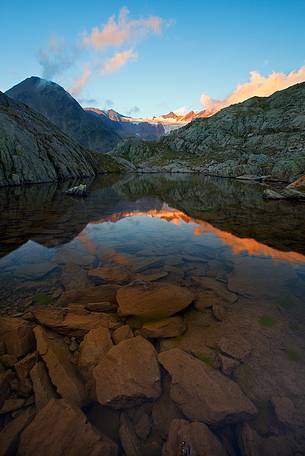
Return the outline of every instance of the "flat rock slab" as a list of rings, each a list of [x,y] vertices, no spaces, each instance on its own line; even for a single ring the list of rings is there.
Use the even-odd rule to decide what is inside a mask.
[[[4,345],[6,353],[17,357],[21,357],[29,352],[33,351],[35,338],[33,334],[32,327],[28,322],[19,318],[5,317],[0,317],[0,340]]]
[[[203,456],[227,456],[227,453],[219,440],[209,429],[204,423],[194,422],[189,423],[188,421],[181,419],[174,419],[171,424],[168,437],[163,449],[162,456],[175,456],[180,455]]]
[[[238,297],[235,293],[232,292],[227,289],[225,284],[213,278],[207,277],[193,277],[193,281],[202,288],[207,291],[200,293],[200,299],[197,305],[195,301],[195,306],[202,307],[211,307],[218,304],[226,305],[232,304],[237,301]],[[199,307],[198,310],[202,310]]]
[[[39,326],[36,326],[34,330],[37,343],[37,350],[42,357],[46,365],[52,382],[55,386],[59,394],[68,402],[79,406],[85,404],[87,400],[85,388],[81,380],[75,367],[71,361],[71,355],[68,348],[63,339],[63,338],[51,332],[46,330]]]
[[[117,267],[109,267],[103,266],[90,270],[88,273],[88,277],[95,279],[99,279],[108,282],[125,283],[131,280],[132,276],[130,272],[127,270],[123,268]]]
[[[177,404],[187,418],[193,421],[201,421],[209,425],[218,425],[243,421],[256,414],[256,408],[252,403],[245,395],[237,384],[216,370],[212,369],[199,360],[179,349],[173,349],[160,353],[158,358],[163,367],[167,370],[171,377],[171,382],[170,393],[171,397]]]
[[[218,343],[218,347],[222,353],[226,354],[235,359],[241,361],[245,361],[249,356],[251,352],[252,348],[249,342],[245,338],[238,334],[234,336],[230,337],[222,337]]]
[[[96,383],[96,392],[97,400],[103,405],[108,405],[114,408],[125,408],[137,405],[146,400],[153,400],[158,398],[161,392],[160,383],[160,372],[155,350],[151,343],[140,336],[124,340],[110,350],[99,364],[94,368],[93,373]]]
[[[120,288],[117,293],[117,300],[119,307],[119,314],[123,316],[133,316],[150,319],[160,319],[168,317],[177,313],[190,305],[194,297],[191,291],[186,288],[167,283],[161,283],[159,284],[147,282],[136,283]]]
[[[22,433],[18,451],[19,456],[45,455],[52,456],[64,455],[70,456],[74,455],[89,456],[117,456],[117,446],[110,440],[99,433],[89,424],[85,415],[78,409],[72,406],[63,400],[55,400],[53,399],[42,409],[38,413],[30,425]]]
[[[181,335],[185,332],[186,328],[186,324],[184,322],[183,318],[176,316],[165,319],[153,322],[145,323],[140,330],[140,332],[144,337],[153,338],[165,338],[176,337]]]
[[[52,329],[59,334],[77,337],[84,337],[90,330],[101,326],[114,329],[121,325],[116,315],[106,313],[98,312],[95,313],[84,310],[78,311],[68,310],[57,308],[49,308],[40,308],[33,311],[35,317],[42,325]]]
[[[50,399],[55,399],[58,397],[56,393],[55,389],[51,382],[48,372],[43,361],[40,361],[34,365],[30,372],[30,376],[32,381],[34,394],[35,398],[35,403],[37,410],[41,409],[48,403]]]
[[[114,284],[112,285],[102,285],[66,291],[62,294],[58,302],[61,306],[69,305],[72,303],[79,304],[98,303],[96,302],[107,301],[112,303],[116,303],[116,294],[119,286]]]
[[[92,375],[92,371],[95,366],[101,361],[106,354],[113,346],[109,329],[102,327],[98,327],[98,328],[90,330],[86,335],[80,345],[80,349],[78,361],[78,365],[84,377],[91,380]]]

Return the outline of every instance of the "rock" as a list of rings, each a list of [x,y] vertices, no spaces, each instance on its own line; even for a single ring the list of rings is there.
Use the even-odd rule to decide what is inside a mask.
[[[113,303],[106,301],[100,301],[102,302],[90,303],[89,303],[85,305],[85,309],[86,309],[91,312],[112,312],[116,311],[117,307]]]
[[[252,348],[249,342],[245,338],[238,334],[229,337],[222,337],[218,343],[218,347],[222,353],[230,356],[230,357],[243,362],[247,360],[250,355]]]
[[[0,186],[7,185],[19,185],[27,183],[49,182],[71,177],[86,176],[93,176],[96,172],[96,165],[90,152],[79,145],[72,138],[67,136],[52,123],[39,113],[5,95],[1,91],[0,98],[0,115],[2,154],[0,169]]]
[[[70,305],[72,303],[79,304],[98,303],[102,301],[107,301],[116,304],[116,294],[119,287],[116,285],[99,285],[101,286],[90,287],[68,291],[64,292],[59,299],[58,304],[62,306],[66,305]]]
[[[283,190],[277,192],[273,190],[269,189],[264,190],[263,194],[263,198],[271,200],[280,200],[284,199],[301,200],[305,200],[305,196],[303,192],[304,191],[299,191],[292,187],[288,186]]]
[[[134,272],[139,273],[151,268],[160,264],[160,258],[145,258],[137,260],[133,265],[132,268]]]
[[[30,371],[36,362],[37,360],[37,352],[32,352],[34,353],[29,354],[15,365],[15,370],[19,379],[21,388],[23,391],[27,391],[27,390],[31,391],[31,386],[29,378]]]
[[[13,367],[17,362],[18,361],[16,356],[7,354],[5,354],[0,357],[0,362],[4,367],[9,368]]]
[[[56,399],[57,397],[54,387],[51,382],[50,378],[43,362],[40,361],[34,365],[30,372],[30,376],[32,381],[35,399],[35,403],[37,410],[42,408],[52,399]]]
[[[34,345],[34,338],[31,324],[30,323],[19,318],[4,317],[0,316],[0,340],[4,343],[6,352],[7,354],[14,355],[17,357],[21,357],[29,352],[33,351]]]
[[[173,317],[144,324],[140,330],[140,332],[144,337],[153,338],[163,338],[176,337],[182,335],[186,330],[186,326],[184,322],[183,318],[175,316],[177,317]]]
[[[16,399],[13,398],[5,400],[0,410],[0,415],[1,415],[13,412],[23,407],[25,403],[25,400],[23,399]]]
[[[181,419],[179,420],[173,420],[171,424],[168,437],[162,452],[162,456],[175,456],[179,455],[204,456],[226,456],[227,453],[219,440],[209,429],[205,424],[197,422],[190,423],[185,420]]]
[[[212,312],[216,320],[221,321],[222,321],[225,319],[226,315],[226,310],[224,306],[220,304],[216,304],[215,302],[212,307]]]
[[[152,425],[150,416],[146,413],[143,413],[139,418],[135,424],[134,427],[135,431],[137,435],[140,440],[146,440],[148,437],[151,431],[151,427]]]
[[[123,316],[133,316],[140,317],[144,319],[165,318],[170,316],[182,310],[191,304],[193,300],[193,294],[187,288],[178,286],[173,284],[161,283],[157,284],[148,282],[149,283],[136,283],[120,288],[117,293],[117,300],[119,307],[119,313]]]
[[[136,276],[136,280],[151,282],[156,281],[167,276],[168,276],[168,272],[163,270],[148,270],[144,273],[138,273]]]
[[[293,189],[301,192],[305,192],[305,176],[301,176],[300,178],[293,182],[285,188],[289,189]]]
[[[114,343],[117,344],[124,340],[128,339],[134,336],[132,329],[127,325],[124,325],[120,327],[113,332],[112,337]]]
[[[129,418],[126,414],[122,413],[121,416],[119,432],[120,437],[120,441],[123,449],[126,456],[142,456],[141,445],[140,439],[139,439]]]
[[[72,291],[79,288],[85,288],[91,286],[87,276],[87,271],[77,264],[67,263],[62,267],[61,283],[66,291]]]
[[[88,195],[88,189],[86,184],[79,184],[78,186],[72,187],[65,191],[66,194],[79,197],[87,197]]]
[[[239,446],[242,454],[252,456],[258,456],[262,454],[262,450],[261,445],[262,439],[253,428],[249,426],[246,422],[241,425],[239,435]]]
[[[263,193],[263,197],[264,199],[275,200],[280,200],[285,199],[283,195],[282,197],[282,194],[271,189],[265,189]]]
[[[104,358],[93,371],[96,382],[96,393],[98,401],[103,405],[108,405],[115,408],[127,408],[141,403],[145,400],[149,400],[158,398],[161,392],[160,387],[160,373],[155,351],[152,345],[146,340],[139,336],[122,341],[111,349]]]
[[[10,393],[10,385],[13,380],[14,380],[15,376],[14,372],[11,370],[7,370],[3,372],[0,372],[0,406],[1,408],[3,404],[5,400],[6,399],[7,399]]]
[[[52,329],[60,334],[78,337],[83,337],[92,329],[102,326],[108,328],[115,328],[121,325],[120,324],[116,316],[105,313],[97,312],[99,313],[79,312],[75,312],[69,309],[67,310],[56,308],[41,308],[33,310],[36,318],[42,325]]]
[[[26,264],[26,265],[16,268],[15,273],[16,276],[21,278],[30,279],[37,279],[41,278],[45,276],[55,269],[56,269],[57,265],[49,262],[45,262],[45,263]]]
[[[18,417],[8,423],[0,433],[0,454],[3,456],[11,456],[17,454],[17,450],[19,442],[19,437],[21,433],[32,420],[35,414],[34,408],[30,407],[17,416]]]
[[[238,367],[240,363],[236,360],[220,354],[219,353],[218,358],[220,365],[221,370],[224,374],[229,376],[233,373],[234,369]]]
[[[103,327],[98,327],[100,328],[93,329],[87,333],[80,345],[80,349],[78,361],[78,365],[81,371],[83,376],[92,383],[93,379],[92,371],[95,366],[102,361],[106,354],[113,346],[109,330]]]
[[[114,282],[122,284],[127,282],[131,280],[131,275],[129,271],[123,268],[117,267],[110,267],[102,266],[104,267],[100,267],[90,270],[88,273],[88,277],[96,279],[100,279],[105,281],[106,282]]]
[[[205,305],[202,307],[211,307],[215,305],[230,305],[237,301],[238,296],[227,289],[224,283],[212,278],[208,277],[193,277],[193,282],[198,285],[206,291],[200,291],[200,300],[205,301]],[[195,306],[199,311],[198,305],[195,300]]]
[[[42,357],[48,369],[51,380],[57,391],[67,402],[78,405],[84,405],[87,401],[86,394],[84,386],[75,368],[71,362],[70,353],[63,339],[59,336],[51,332],[44,330],[41,326],[36,326],[34,330],[37,343],[37,350]]]
[[[275,413],[279,421],[284,425],[292,428],[296,426],[297,422],[297,416],[296,409],[293,403],[289,398],[285,397],[273,397],[272,400],[272,404],[274,408]]]
[[[187,418],[194,421],[201,421],[209,425],[217,425],[237,422],[245,420],[256,414],[256,409],[252,403],[244,394],[236,383],[224,376],[219,372],[209,367],[204,363],[183,351],[179,349],[172,349],[167,351],[160,353],[158,357],[159,361],[172,378],[171,382],[170,393],[171,397],[177,404]]]
[[[104,436],[98,433],[88,422],[85,415],[78,409],[63,400],[57,400],[51,399],[45,407],[40,410],[30,425],[22,433],[18,450],[19,456],[31,456],[35,454],[44,454],[49,456],[64,455],[69,455],[96,456],[100,455],[107,456],[113,456],[117,455],[117,448],[115,444]]]

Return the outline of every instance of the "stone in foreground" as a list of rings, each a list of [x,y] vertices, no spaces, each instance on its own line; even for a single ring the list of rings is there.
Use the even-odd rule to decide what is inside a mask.
[[[5,317],[0,317],[0,340],[4,345],[6,353],[18,357],[22,356],[33,350],[34,346],[34,338],[32,328],[28,322],[23,320],[19,318]]]
[[[163,448],[162,456],[175,456],[180,455],[203,456],[226,456],[227,453],[217,437],[213,434],[205,424],[197,422],[188,423],[188,421],[181,419],[176,419],[172,421],[169,432],[168,438]]]
[[[42,409],[38,413],[30,425],[22,432],[18,453],[21,456],[43,455],[52,456],[64,455],[69,456],[76,455],[87,456],[113,456],[117,455],[117,448],[115,444],[107,438],[100,434],[89,424],[85,415],[78,409],[63,400],[55,400],[53,399]]]
[[[158,398],[161,392],[160,385],[160,372],[155,350],[151,343],[139,336],[122,341],[112,348],[98,365],[94,368],[93,373],[96,383],[96,392],[97,400],[103,405],[107,405],[116,408],[128,408],[139,404],[146,400],[154,400]]]
[[[59,394],[68,402],[79,406],[85,404],[87,399],[85,389],[83,384],[74,365],[71,362],[71,356],[68,348],[63,339],[59,336],[49,331],[44,330],[42,327],[37,326],[34,330],[37,343],[37,350],[42,357],[46,365],[52,382],[55,386]]]
[[[183,318],[177,316],[175,317],[171,317],[166,319],[160,320],[153,322],[145,323],[142,327],[140,331],[144,337],[153,338],[165,338],[176,337],[181,335],[185,332],[186,328]]]
[[[123,316],[134,316],[146,319],[153,318],[165,318],[175,314],[190,305],[194,298],[192,292],[186,288],[167,283],[156,283],[144,282],[136,283],[120,288],[117,293],[117,301],[119,305],[119,313]]]
[[[219,425],[243,421],[256,414],[256,409],[252,402],[246,397],[240,388],[239,385],[219,372],[207,366],[201,361],[179,349],[172,349],[159,354],[159,361],[171,376],[171,382],[170,393],[171,397],[183,412],[186,417],[193,421],[201,421],[209,425]]]
[[[28,408],[11,421],[1,430],[0,437],[0,455],[5,456],[15,455],[16,453],[19,441],[19,437],[24,428],[30,423],[33,418],[35,413],[34,409],[32,407]]]

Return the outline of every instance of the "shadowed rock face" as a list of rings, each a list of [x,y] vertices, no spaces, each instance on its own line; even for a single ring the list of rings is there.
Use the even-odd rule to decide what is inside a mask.
[[[247,174],[258,175],[271,175],[271,178],[289,181],[304,173],[305,167],[305,117],[304,113],[305,105],[305,83],[301,83],[265,98],[254,97],[244,102],[231,106],[208,118],[197,119],[184,127],[174,131],[153,146],[133,141],[128,141],[116,148],[113,153],[132,160],[142,170],[181,172],[194,170],[220,176],[235,177]]]
[[[102,152],[106,152],[112,149],[118,142],[121,138],[107,122],[102,122],[99,118],[84,110],[75,99],[60,86],[58,84],[41,79],[37,77],[32,77],[26,79],[6,92],[7,95],[16,100],[27,104],[33,109],[46,117],[63,131],[84,146],[92,150]]]
[[[17,185],[27,183],[49,182],[72,177],[93,176],[96,171],[96,165],[90,153],[66,135],[41,115],[31,110],[28,106],[16,102],[0,92],[0,186],[11,185]]]

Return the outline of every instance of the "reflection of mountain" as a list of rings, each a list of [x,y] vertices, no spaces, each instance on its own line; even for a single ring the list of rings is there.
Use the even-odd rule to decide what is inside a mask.
[[[284,251],[293,251],[305,254],[305,234],[303,228],[303,216],[298,205],[286,202],[266,202],[261,199],[262,187],[237,181],[197,176],[183,176],[178,177],[170,176],[140,176],[121,179],[114,176],[102,177],[92,182],[90,196],[85,200],[79,200],[63,195],[62,190],[55,185],[41,185],[24,188],[1,189],[0,194],[0,207],[1,255],[5,255],[30,239],[46,246],[54,246],[68,242],[78,235],[88,223],[106,221],[115,221],[134,213],[156,216],[175,223],[189,223],[194,225],[194,233],[212,232],[230,246],[235,253],[246,252],[250,254],[267,255],[279,259]],[[175,210],[164,210],[164,202]],[[285,260],[290,255],[284,254]]]

